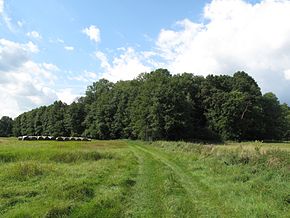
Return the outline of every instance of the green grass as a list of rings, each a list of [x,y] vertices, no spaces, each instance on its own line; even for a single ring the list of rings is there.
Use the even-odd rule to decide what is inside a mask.
[[[173,217],[290,217],[290,143],[263,143],[259,142],[237,143],[228,143],[224,145],[203,145],[180,142],[161,142],[147,143],[140,141],[121,140],[117,141],[68,142],[42,141],[18,141],[14,139],[0,138],[0,217]]]

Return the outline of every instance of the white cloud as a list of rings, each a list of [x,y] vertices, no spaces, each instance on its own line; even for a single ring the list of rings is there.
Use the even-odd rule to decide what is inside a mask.
[[[96,56],[99,60],[101,62],[101,66],[104,70],[102,77],[112,81],[124,80],[128,80],[137,77],[140,73],[147,72],[151,70],[152,69],[142,62],[146,62],[144,55],[141,53],[136,52],[134,49],[129,47],[130,48],[123,49],[123,53],[118,57],[115,57],[112,62],[110,64],[105,54],[101,52],[96,52]]]
[[[57,37],[56,42],[61,43],[63,44],[64,42],[64,40],[59,38],[58,39]]]
[[[102,52],[101,51],[97,51],[95,55],[96,55],[96,58],[100,61],[101,65],[102,68],[107,70],[111,68],[109,67],[111,67],[109,63],[106,55]]]
[[[47,63],[37,63],[31,60],[30,55],[38,51],[38,47],[31,42],[22,44],[4,39],[0,39],[0,71],[1,75],[0,80],[0,117],[6,115],[14,117],[23,112],[31,109],[35,107],[50,103],[57,98],[56,91],[51,88],[57,78],[55,72],[59,70],[55,65]]]
[[[43,63],[42,65],[46,70],[51,71],[55,71],[53,72],[60,71],[60,70],[56,65],[49,63]]]
[[[68,77],[68,79],[77,81],[87,83],[87,84],[95,81],[99,78],[98,77],[97,73],[88,71],[85,70],[82,74],[71,76]]]
[[[80,95],[74,94],[72,89],[70,88],[65,88],[67,89],[62,89],[60,90],[56,93],[58,97],[58,99],[65,103],[70,104],[77,99]]]
[[[74,51],[75,49],[73,46],[69,45],[67,45],[65,41],[63,39],[59,38],[54,39],[50,38],[49,41],[49,43],[56,44],[58,44],[62,46],[64,50],[69,51]]]
[[[3,10],[2,17],[4,22],[6,26],[9,30],[9,31],[14,32],[15,30],[14,26],[12,22],[12,20]]]
[[[24,21],[17,21],[18,28],[19,26],[20,28],[23,27],[24,23]]]
[[[86,78],[87,77],[91,79],[96,80],[98,76],[95,72],[93,72],[85,71]]]
[[[68,51],[74,51],[74,47],[72,46],[65,46],[64,49]]]
[[[33,43],[30,41],[26,44],[26,45],[28,49],[31,53],[38,53],[39,51],[38,46]]]
[[[29,55],[33,53],[37,53],[39,51],[37,46],[31,42],[25,43],[27,44],[22,44],[7,40],[2,38],[1,40],[0,38],[0,72],[14,69],[20,67],[24,62],[28,61],[29,57]]]
[[[138,52],[131,48],[127,48],[121,55],[114,57],[111,63],[103,52],[97,52],[96,55],[101,62],[101,66],[104,70],[104,76],[114,81],[121,79],[131,79],[141,72],[160,67],[168,68],[173,73],[189,72],[200,75],[217,74],[231,74],[242,69],[247,72],[256,79],[264,92],[273,91],[284,101],[290,102],[290,95],[284,93],[290,93],[290,86],[289,82],[290,78],[290,26],[288,23],[290,19],[290,1],[286,0],[265,0],[258,3],[252,3],[242,0],[214,0],[205,6],[202,16],[202,22],[194,22],[188,19],[181,20],[176,23],[175,28],[169,29],[162,29],[155,43],[156,48],[150,51]]]
[[[284,71],[284,76],[286,80],[290,80],[290,69]]]
[[[67,45],[63,39],[59,38],[54,39],[50,38],[49,41],[50,43],[55,44],[59,44],[67,51],[74,51],[75,48],[73,46]]]
[[[4,23],[9,30],[9,31],[14,32],[15,30],[14,26],[12,22],[12,20],[8,14],[6,12],[5,14],[4,7],[4,0],[0,0],[0,18],[2,18]]]
[[[161,56],[170,70],[177,73],[186,71],[204,75],[211,73],[221,74],[230,73],[240,70],[244,70],[251,74],[259,83],[264,91],[274,91],[281,95],[287,89],[290,93],[290,87],[284,78],[289,78],[290,60],[290,26],[287,24],[290,19],[290,1],[280,0],[275,0],[271,1],[267,0],[255,4],[251,4],[241,0],[214,0],[205,7],[203,15],[206,23],[195,23],[186,19],[177,23],[181,29],[177,30],[161,30],[156,44]]]
[[[92,25],[91,26],[83,29],[82,32],[87,35],[90,39],[91,40],[97,43],[99,43],[101,39],[100,36],[100,32],[99,28],[95,27],[97,26]]]
[[[27,36],[35,39],[39,40],[43,37],[36,31],[33,31],[29,32],[26,34]]]
[[[0,0],[0,14],[1,16],[4,10],[4,0]]]
[[[55,38],[51,38],[50,37],[49,42],[54,44],[55,43],[64,44],[65,43],[63,39],[59,38],[53,39]]]

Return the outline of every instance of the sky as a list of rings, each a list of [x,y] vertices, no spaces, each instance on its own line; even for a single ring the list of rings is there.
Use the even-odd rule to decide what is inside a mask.
[[[237,71],[245,71],[257,81],[263,93],[274,92],[278,97],[281,103],[290,103],[290,0],[184,0],[180,1],[172,0],[110,0],[102,1],[88,0],[84,1],[74,0],[51,0],[47,1],[31,0],[0,0],[0,117],[5,115],[15,117],[24,112],[43,105],[48,105],[57,100],[61,100],[69,104],[78,97],[84,95],[87,86],[100,79],[105,78],[113,82],[132,79],[142,72],[149,72],[158,68],[166,68],[173,74],[186,72],[205,76],[209,74],[219,75],[224,74],[231,75]]]

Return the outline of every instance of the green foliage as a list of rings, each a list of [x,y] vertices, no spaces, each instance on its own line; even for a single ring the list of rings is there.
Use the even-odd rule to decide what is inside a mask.
[[[262,96],[261,91],[254,79],[244,72],[237,72],[232,76],[222,75],[218,76],[210,75],[205,78],[186,73],[178,75],[171,75],[167,69],[158,69],[149,73],[140,74],[136,79],[129,81],[121,81],[114,83],[101,79],[88,87],[85,96],[78,99],[69,106],[57,100],[53,105],[38,108],[20,115],[14,120],[13,131],[14,136],[25,135],[85,136],[97,139],[141,139],[149,141],[158,140],[184,140],[188,141],[201,140],[207,141],[230,140],[242,141],[247,140],[290,140],[290,109],[286,104],[281,105],[274,93],[267,93]],[[4,118],[0,123],[0,135],[11,135],[11,120]],[[5,119],[6,124],[2,125]],[[4,131],[4,127],[9,130]]]
[[[202,91],[203,93],[203,100],[206,113],[205,113],[210,129],[218,133],[224,140],[248,140],[259,139],[260,137],[261,126],[263,121],[261,118],[262,114],[262,107],[260,103],[261,94],[260,89],[254,80],[250,76],[243,72],[236,72],[233,77],[225,76],[208,76],[204,82]]]
[[[262,99],[264,127],[263,135],[263,139],[274,140],[278,140],[283,138],[284,131],[286,130],[284,125],[283,127],[283,125],[285,117],[283,114],[282,108],[279,102],[277,97],[272,93],[268,93],[264,94]]]
[[[282,126],[282,139],[287,140],[285,141],[290,141],[290,107],[286,104],[282,104],[281,106],[282,116],[281,116],[283,120],[282,119],[282,123],[278,124]]]
[[[0,137],[3,137],[12,136],[13,120],[10,118],[6,116],[3,116],[0,120]]]

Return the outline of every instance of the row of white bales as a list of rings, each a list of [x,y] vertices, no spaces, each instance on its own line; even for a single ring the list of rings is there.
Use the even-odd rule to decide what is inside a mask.
[[[18,140],[48,140],[65,141],[91,141],[91,139],[90,138],[82,137],[65,137],[61,136],[57,137],[51,136],[30,136],[26,135],[24,136],[20,136],[19,135]]]

